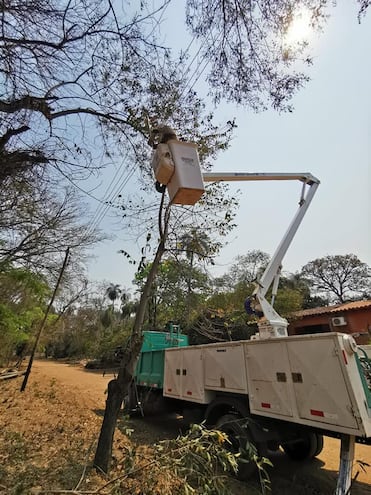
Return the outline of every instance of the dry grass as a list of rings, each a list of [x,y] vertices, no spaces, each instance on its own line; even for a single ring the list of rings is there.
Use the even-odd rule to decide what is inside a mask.
[[[55,379],[46,379],[44,374],[34,370],[25,393],[19,392],[22,378],[0,382],[0,495],[36,495],[56,493],[61,490],[70,491],[77,487],[80,492],[109,494],[146,495],[175,495],[182,492],[182,480],[171,471],[171,463],[163,468],[153,455],[151,435],[145,430],[145,424],[138,421],[130,422],[138,432],[130,440],[125,434],[127,422],[122,421],[115,435],[114,456],[109,479],[96,473],[91,467],[94,450],[93,442],[98,438],[102,418],[92,410],[92,399]],[[311,464],[307,469],[293,469],[282,471],[278,462],[276,468],[270,471],[273,495],[329,495],[333,493],[336,481],[336,473],[324,471]],[[261,491],[257,480],[247,484],[229,479],[227,493],[231,495],[255,495]],[[352,490],[352,495],[371,495],[371,487],[358,482]]]
[[[184,493],[184,478],[174,475],[170,462],[160,462],[158,448],[155,455],[152,447],[145,445],[136,445],[122,432],[124,428],[116,432],[112,467],[109,478],[100,475],[91,467],[94,450],[94,442],[98,437],[101,421],[101,417],[92,411],[84,401],[83,397],[56,380],[47,381],[36,372],[32,376],[25,393],[19,392],[21,380],[16,379],[0,383],[0,495],[9,495],[56,493],[100,493],[112,495],[122,493],[133,495],[174,495]]]

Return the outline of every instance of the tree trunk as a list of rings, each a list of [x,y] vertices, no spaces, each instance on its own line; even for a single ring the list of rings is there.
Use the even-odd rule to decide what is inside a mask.
[[[94,460],[94,465],[102,471],[108,473],[110,462],[112,455],[112,450],[114,434],[121,405],[131,382],[136,363],[137,357],[141,348],[142,338],[137,339],[132,339],[130,343],[126,349],[120,365],[119,373],[116,379],[112,380],[108,383],[108,389],[105,412]]]
[[[186,322],[187,328],[189,327],[190,323],[191,303],[192,285],[192,273],[193,269],[194,253],[195,252],[191,251],[190,264],[190,269],[189,274],[187,280],[187,295],[186,316]]]
[[[123,393],[120,388],[119,381],[115,379],[108,382],[108,393],[107,397],[104,417],[101,429],[94,461],[94,465],[98,467],[105,472],[107,472],[111,455],[114,433],[119,412],[121,406]]]
[[[108,473],[112,455],[113,439],[120,408],[132,380],[142,343],[142,326],[148,301],[153,283],[155,279],[162,256],[165,251],[165,242],[167,235],[168,216],[167,214],[165,225],[165,230],[156,252],[155,258],[153,262],[141,295],[139,306],[137,311],[130,341],[125,350],[121,361],[117,378],[109,382],[108,387],[108,392],[104,417],[99,438],[94,460],[94,465],[105,473]]]

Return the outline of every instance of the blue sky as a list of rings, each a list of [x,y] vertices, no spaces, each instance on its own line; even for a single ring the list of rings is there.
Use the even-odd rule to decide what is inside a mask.
[[[314,65],[309,69],[310,82],[293,98],[294,112],[290,114],[278,114],[271,110],[258,114],[226,104],[216,110],[221,121],[236,117],[238,128],[229,150],[220,156],[215,163],[214,171],[279,172],[310,172],[321,180],[321,184],[306,216],[284,260],[284,270],[295,272],[310,260],[327,255],[353,253],[371,266],[371,56],[371,12],[358,24],[356,3],[344,1],[331,11],[332,15],[320,37],[315,40],[313,51]],[[213,274],[219,275],[227,271],[235,256],[253,249],[259,249],[272,255],[281,239],[297,207],[301,184],[283,183],[250,183],[231,184],[242,193],[237,220],[238,226],[228,238],[228,244],[219,255]],[[130,245],[120,240],[120,232],[107,214],[100,227],[117,237],[100,245],[95,251],[96,259],[89,265],[89,277],[95,280],[106,279],[129,289],[135,268],[116,252],[123,248],[139,255],[139,246]],[[168,23],[176,12],[167,11]]]

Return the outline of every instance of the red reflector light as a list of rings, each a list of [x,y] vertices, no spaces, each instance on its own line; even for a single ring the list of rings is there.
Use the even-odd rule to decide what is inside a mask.
[[[346,355],[344,348],[342,351],[344,361],[347,366],[348,363]]]
[[[261,403],[261,407],[266,408],[271,408],[271,404],[269,403]]]
[[[170,392],[172,391],[172,388],[168,388],[167,391]]]
[[[310,411],[311,415],[320,417],[324,417],[324,412],[322,411],[317,410],[313,410],[311,409]]]
[[[186,391],[187,395],[192,395],[192,391],[187,391],[187,393]]]

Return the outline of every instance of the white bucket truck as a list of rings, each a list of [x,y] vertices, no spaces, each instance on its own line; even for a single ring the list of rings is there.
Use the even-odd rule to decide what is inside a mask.
[[[135,397],[151,399],[161,396],[169,408],[196,413],[201,420],[228,433],[233,450],[244,449],[247,442],[253,443],[259,454],[264,455],[280,447],[293,459],[302,460],[317,456],[323,448],[323,435],[341,438],[340,466],[336,495],[350,494],[351,476],[355,442],[371,444],[371,346],[358,347],[351,335],[339,333],[328,333],[300,336],[288,336],[286,320],[279,315],[265,296],[271,287],[274,300],[277,290],[282,260],[300,224],[319,185],[319,180],[308,173],[205,173],[203,181],[300,181],[302,186],[298,210],[264,273],[258,281],[252,299],[246,302],[246,310],[262,316],[258,324],[259,332],[250,340],[165,349],[163,382],[151,384],[151,380],[142,381],[134,380]],[[202,175],[194,167],[195,148],[187,146],[175,139],[169,143],[169,156],[173,158],[174,167],[188,166],[189,170],[167,175],[170,198],[189,196],[195,203],[203,192]],[[241,478],[250,476],[253,466],[242,462],[239,471]],[[182,150],[187,154],[182,163]],[[157,167],[160,160],[153,160]],[[183,177],[190,183],[182,183]]]

